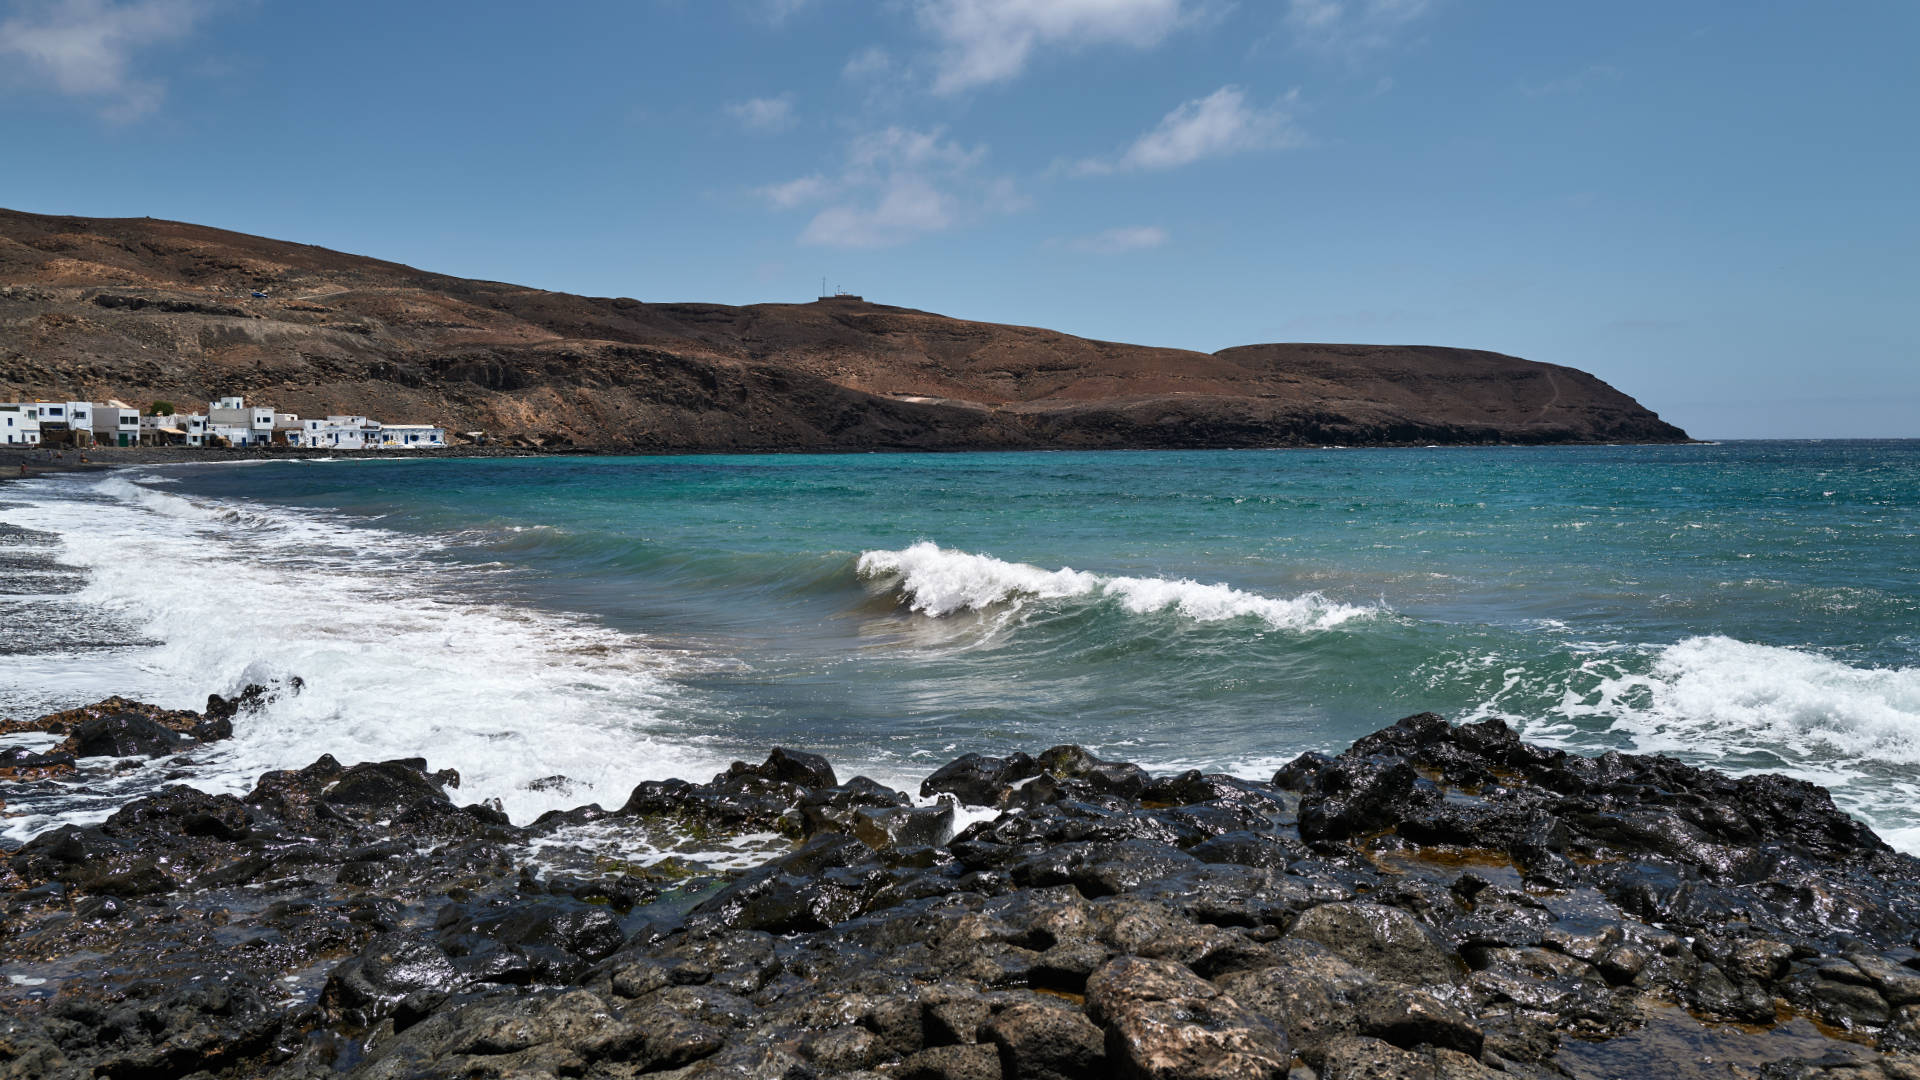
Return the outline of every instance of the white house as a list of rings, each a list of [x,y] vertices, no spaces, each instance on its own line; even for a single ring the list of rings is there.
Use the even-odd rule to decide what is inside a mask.
[[[380,445],[382,424],[363,416],[351,415],[331,415],[322,420],[309,419],[302,422],[298,433],[288,432],[289,445],[326,449],[358,450]],[[300,441],[294,441],[297,433]]]
[[[384,424],[379,433],[379,446],[383,448],[419,448],[442,447],[446,446],[445,429],[429,425],[406,425]]]
[[[139,418],[141,444],[149,446],[169,446],[202,445],[196,441],[189,441],[194,437],[189,425],[190,417],[178,415],[155,416],[147,415]],[[204,434],[204,417],[200,417],[202,434]]]
[[[16,402],[12,403],[0,403],[0,444],[20,446],[39,445],[41,437],[38,407],[37,403]]]
[[[93,434],[96,442],[103,445],[124,447],[137,445],[140,438],[140,415],[138,410],[117,400],[112,400],[106,404],[94,404],[91,408]]]
[[[266,445],[271,442],[275,423],[275,412],[271,407],[246,406],[243,397],[222,397],[209,405],[207,416],[207,437],[224,437],[230,445],[237,447]]]
[[[33,402],[38,411],[42,441],[82,447],[90,446],[93,442],[92,407],[89,402]]]

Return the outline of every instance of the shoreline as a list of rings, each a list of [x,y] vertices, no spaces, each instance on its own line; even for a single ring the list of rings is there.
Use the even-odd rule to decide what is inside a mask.
[[[61,461],[55,461],[53,449],[0,446],[0,481],[20,478],[19,465],[26,464],[28,478],[44,475],[107,471],[115,467],[301,460],[371,461],[375,460],[603,457],[676,457],[901,454],[935,456],[972,453],[1020,454],[1093,453],[1097,454],[1218,452],[1241,453],[1285,451],[1467,449],[1527,449],[1696,446],[1719,446],[1730,440],[1690,440],[1683,442],[1633,443],[1395,443],[1315,446],[1123,447],[1022,447],[988,446],[951,448],[883,447],[852,449],[834,446],[811,448],[699,448],[661,449],[626,447],[458,447],[345,451],[336,449],[171,447],[95,447],[80,451],[63,448]],[[1834,440],[1735,440],[1731,441],[1824,442],[1919,441],[1891,439]]]
[[[262,776],[246,797],[201,794],[187,783],[129,803],[101,826],[59,828],[5,854],[0,1027],[16,1076],[121,1075],[251,1077],[523,1075],[987,1078],[1440,1076],[1458,1078],[1641,1075],[1654,1062],[1670,1077],[1908,1078],[1920,1069],[1919,860],[1892,851],[1814,785],[1770,775],[1736,779],[1657,756],[1580,757],[1523,743],[1500,721],[1458,726],[1424,713],[1367,736],[1336,757],[1306,753],[1265,781],[1194,772],[1161,776],[1069,746],[999,758],[968,753],[927,775],[915,800],[860,777],[842,781],[823,757],[779,748],[703,782],[645,781],[617,808],[589,804],[516,827],[493,807],[455,804],[458,777],[426,760],[314,764]],[[170,712],[118,699],[32,722],[66,740],[48,754],[9,757],[0,790],[157,755],[189,760],[277,692],[257,687],[198,712]],[[723,850],[763,853],[722,865],[702,860]]]

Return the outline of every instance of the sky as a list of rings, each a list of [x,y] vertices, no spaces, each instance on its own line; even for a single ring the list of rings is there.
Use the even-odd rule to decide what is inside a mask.
[[[371,255],[437,271],[593,295],[732,303],[811,301],[823,288],[970,319],[1044,326],[1090,337],[1203,350],[1267,341],[1406,343],[1477,347],[1590,370],[1699,437],[1920,437],[1920,6],[1912,0],[1542,3],[1537,0],[671,0],[294,4],[278,0],[0,0],[0,206],[42,213],[171,218]]]

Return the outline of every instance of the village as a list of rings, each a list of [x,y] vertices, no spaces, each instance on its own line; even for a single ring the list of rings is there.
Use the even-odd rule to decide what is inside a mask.
[[[114,398],[103,404],[83,401],[0,402],[0,446],[27,447],[220,447],[243,448],[278,447],[351,451],[355,450],[440,448],[448,445],[445,428],[421,424],[389,424],[361,415],[329,415],[322,419],[302,419],[299,415],[247,403],[237,395],[208,403],[204,413],[179,413],[170,402],[152,402],[145,412]]]

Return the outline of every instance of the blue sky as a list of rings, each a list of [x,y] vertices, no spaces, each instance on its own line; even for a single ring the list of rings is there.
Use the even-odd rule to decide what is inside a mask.
[[[1920,436],[1920,5],[1909,0],[1559,3],[1447,0],[638,0],[628,2],[297,4],[267,0],[0,0],[0,205],[37,212],[174,218],[378,256],[434,270],[596,295],[734,303],[810,300],[822,282],[889,303],[1126,341],[1209,350],[1262,341],[1420,342],[1492,349],[1591,370],[1701,437]]]

